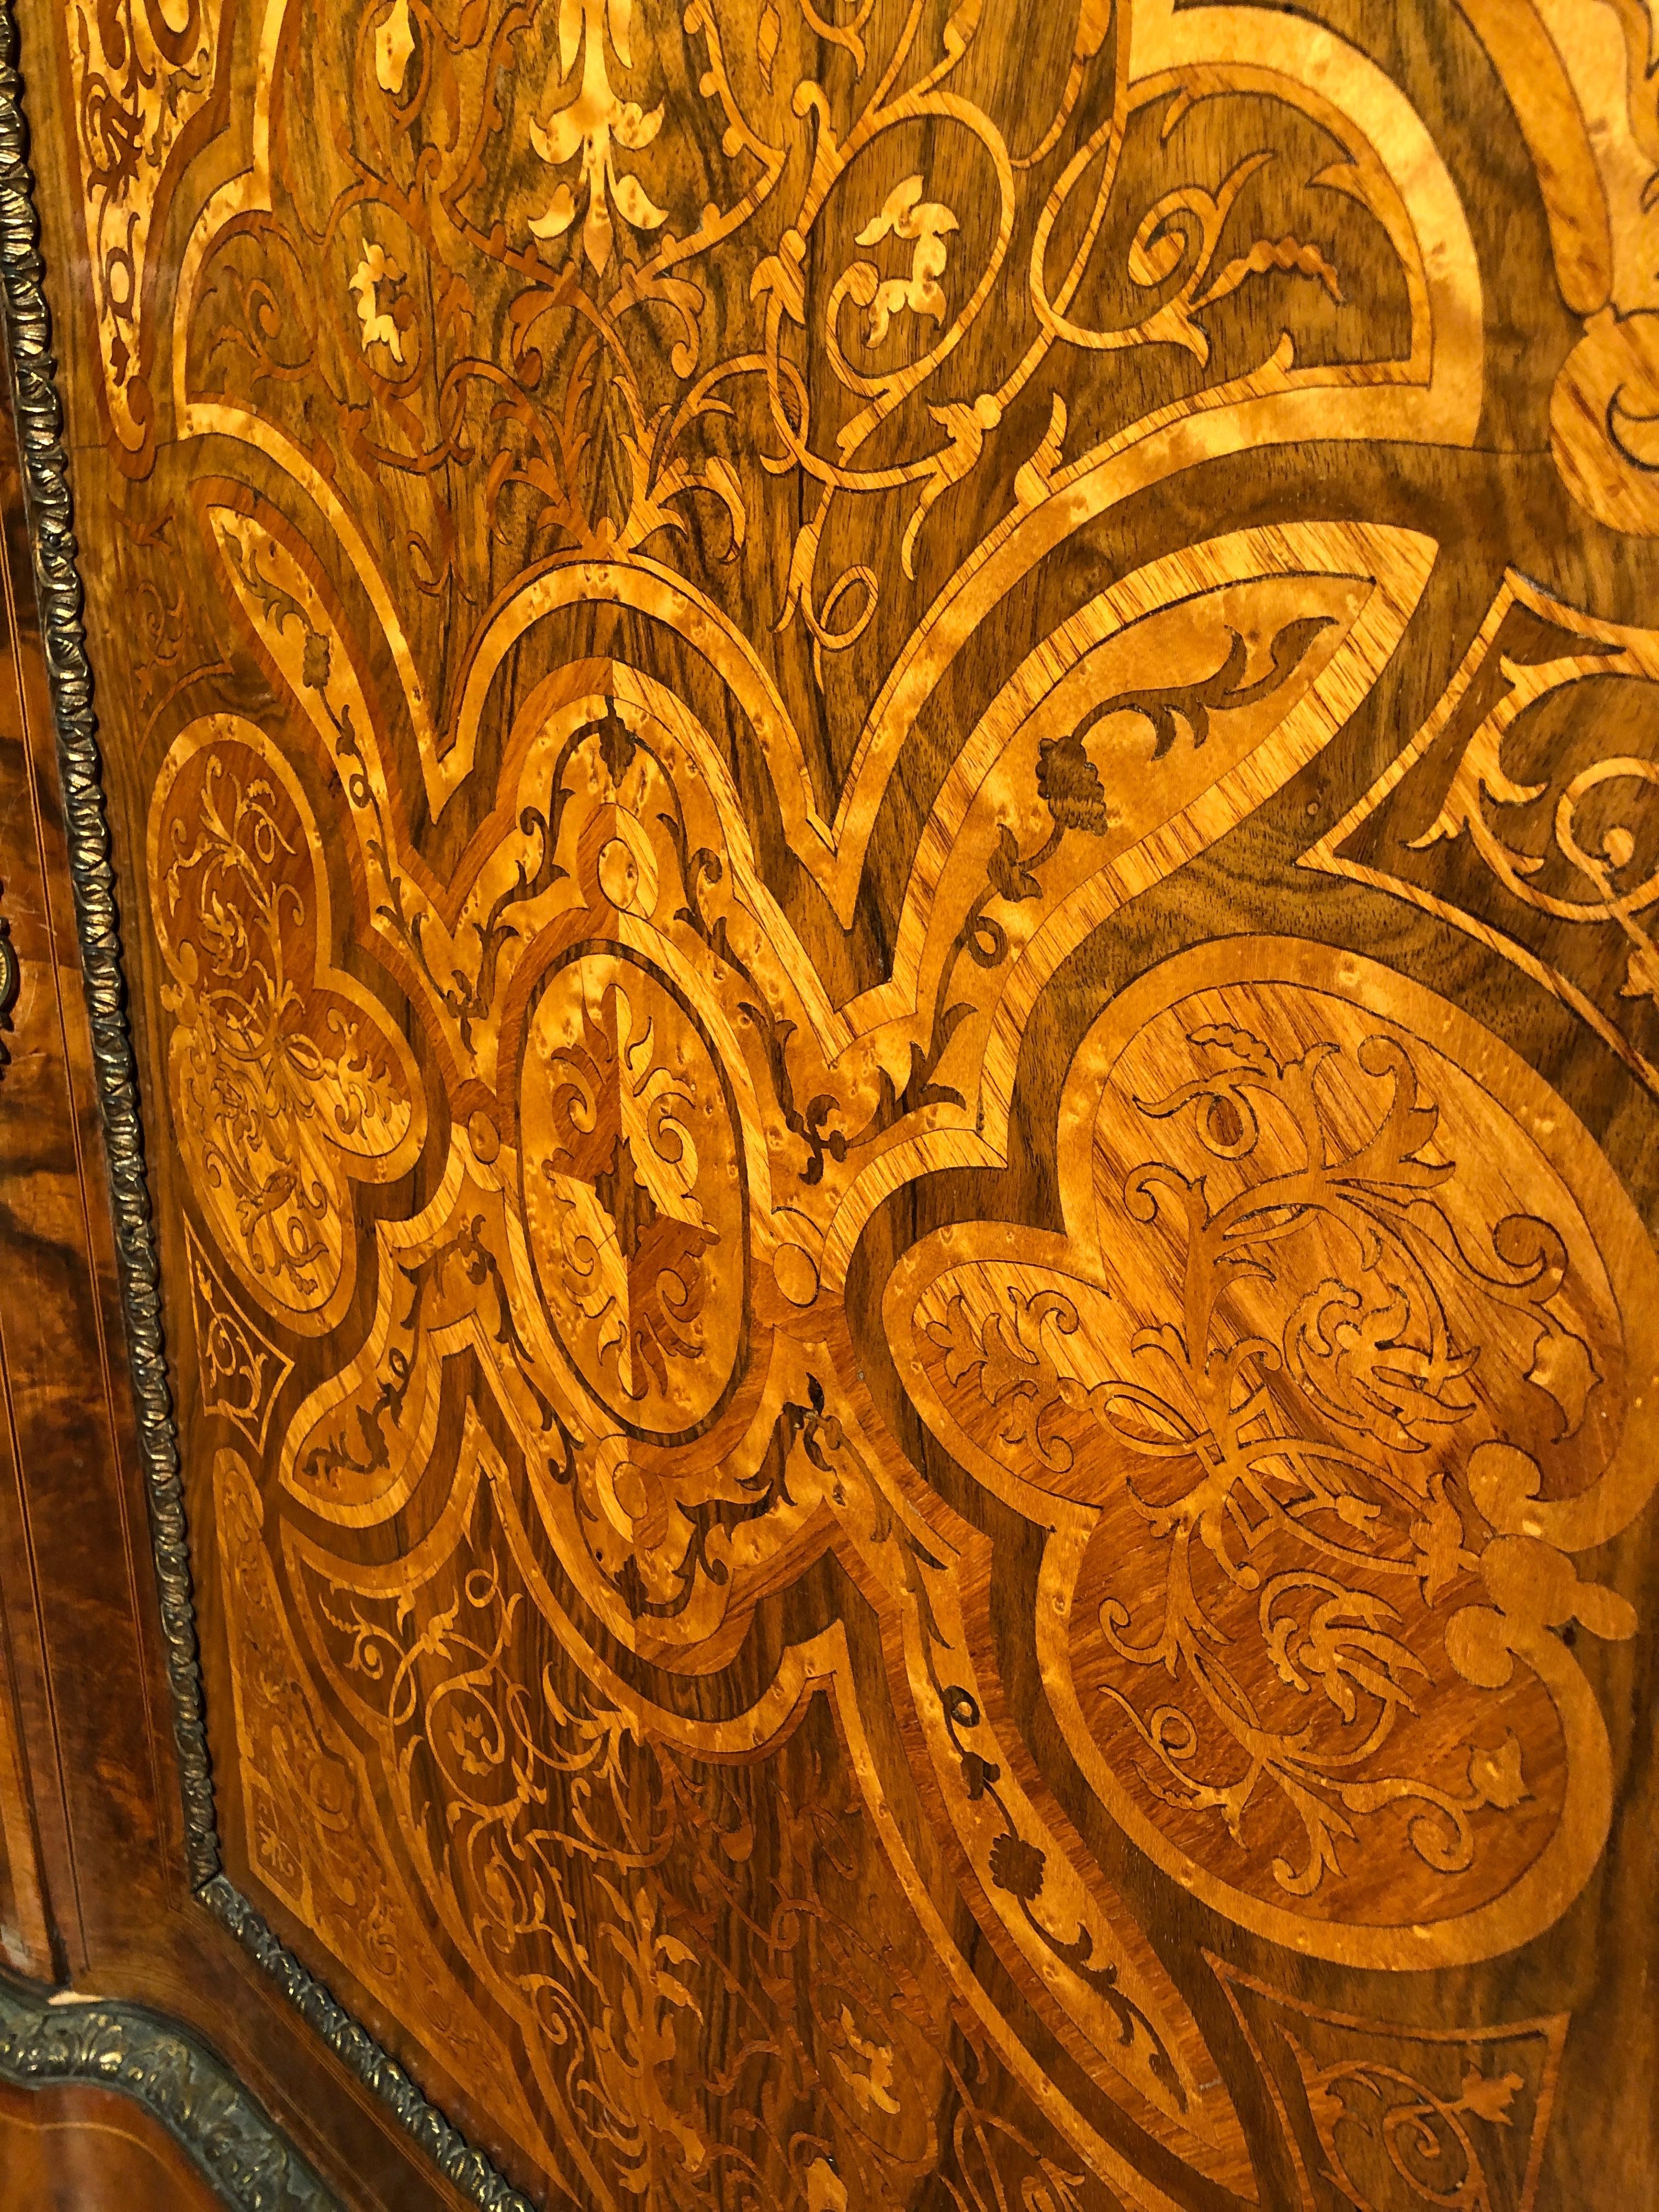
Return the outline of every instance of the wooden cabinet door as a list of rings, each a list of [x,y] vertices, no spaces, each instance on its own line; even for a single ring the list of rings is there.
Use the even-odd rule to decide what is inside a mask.
[[[36,1803],[42,1939],[79,1986],[170,2013],[297,2146],[283,2185],[367,2206],[523,2203],[662,2212],[1548,2212],[1656,2205],[1653,1668],[1659,1431],[1659,76],[1644,0],[15,0],[0,83],[0,254],[106,1164],[88,1155],[92,1276],[118,1262],[129,1355],[97,1466],[39,1468],[39,1614],[15,1731]],[[106,1725],[131,1802],[126,1826],[76,1811],[78,1741]],[[76,1486],[126,1545],[119,1573],[63,1522]]]

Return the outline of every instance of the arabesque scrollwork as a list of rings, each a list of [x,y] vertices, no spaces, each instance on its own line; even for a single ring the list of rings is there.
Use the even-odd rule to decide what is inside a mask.
[[[508,2187],[337,2004],[372,2010],[426,2090],[556,2197],[666,2212],[842,2212],[936,2197],[969,2212],[1267,2203],[1261,2140],[1224,2055],[1253,2050],[1311,2206],[1313,2166],[1355,2205],[1498,2202],[1492,2130],[1547,2128],[1561,2023],[1470,2032],[1470,2058],[1292,2003],[1243,1972],[1173,1959],[1147,1899],[1340,1969],[1474,1967],[1540,1937],[1585,1892],[1610,1832],[1617,1752],[1583,1650],[1626,1644],[1642,1621],[1605,1557],[1651,1492],[1656,1261],[1630,1200],[1583,1124],[1454,996],[1214,902],[1240,846],[1426,907],[1546,984],[1651,1084],[1650,753],[1548,719],[1659,678],[1651,639],[1512,576],[1420,732],[1330,832],[1408,690],[1395,655],[1449,598],[1455,515],[1400,486],[1504,437],[1467,167],[1422,86],[1304,9],[1084,0],[1028,38],[991,9],[863,0],[114,0],[78,10],[63,46],[100,414],[118,545],[96,611],[126,689],[108,685],[143,1078],[169,1139],[158,1184],[204,1615],[228,1871],[209,1787],[182,1515],[127,1060],[106,1074],[190,1795],[194,1879],[257,1957],[482,2203]],[[1524,453],[1613,529],[1645,528],[1638,479],[1576,420],[1620,293],[1596,147],[1539,186],[1572,344]],[[1546,68],[1555,0],[1462,0],[1462,72],[1515,33],[1540,70],[1493,60],[1526,136],[1583,83]],[[88,833],[104,1028],[119,1027],[102,815]],[[1134,969],[1101,963],[1139,899],[1184,934]],[[1313,451],[1358,456],[1339,495],[1284,490]]]

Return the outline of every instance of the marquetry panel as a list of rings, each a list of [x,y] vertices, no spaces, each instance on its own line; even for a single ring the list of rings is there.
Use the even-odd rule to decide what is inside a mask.
[[[1306,7],[603,0],[114,0],[24,22],[193,1578],[214,1802],[183,1710],[195,1848],[535,2201],[693,2211],[1461,2205],[1495,2212],[1632,2200],[1659,2157],[1634,2058],[1659,1935],[1646,1878],[1659,1433],[1659,951],[1658,108],[1638,0],[1312,0]]]

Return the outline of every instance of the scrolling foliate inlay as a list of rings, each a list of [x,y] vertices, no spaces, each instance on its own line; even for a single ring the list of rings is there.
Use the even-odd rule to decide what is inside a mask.
[[[384,1012],[348,975],[317,969],[331,940],[330,906],[316,823],[287,763],[253,725],[228,715],[191,725],[167,755],[152,798],[149,860],[155,930],[171,976],[161,996],[173,1022],[168,1078],[175,1132],[219,1245],[255,1297],[283,1321],[337,1321],[350,1291],[356,1251],[343,1199],[346,1178],[392,1179],[411,1164],[424,1131],[423,1097],[405,1042]]]
[[[1457,2212],[1533,2212],[1568,2022],[1561,2016],[1522,2021],[1510,2026],[1402,2030],[1298,2003],[1213,1957],[1210,1960],[1264,2076],[1291,2146],[1300,2212],[1343,2205],[1354,2212],[1426,2212],[1432,2207]]]
[[[1062,1237],[985,1224],[938,1231],[901,1261],[884,1296],[890,1340],[928,1422],[960,1463],[1049,1530],[1036,1610],[1045,1690],[1075,1758],[1120,1824],[1166,1869],[1238,1923],[1300,1950],[1358,1966],[1424,1966],[1483,1958],[1523,1942],[1570,1905],[1602,1849],[1612,1806],[1607,1725],[1561,1627],[1622,1640],[1638,1626],[1630,1601],[1581,1573],[1574,1555],[1619,1533],[1659,1486],[1653,1397],[1659,1264],[1638,1218],[1589,1137],[1544,1085],[1465,1013],[1356,956],[1291,941],[1230,939],[1177,957],[1122,994],[1082,1046],[1060,1100]]]
[[[477,1654],[511,1665],[510,1622],[532,1607],[593,1673],[601,1661],[535,1558],[543,1541],[608,1635],[657,1662],[702,1675],[730,1659],[759,1598],[834,1549],[890,1626],[891,1694],[915,1715],[911,1769],[896,1784],[940,1802],[959,1893],[1044,2026],[1085,2071],[1200,2170],[1242,2182],[1243,2144],[1184,2003],[1030,1765],[969,1617],[986,1546],[920,1481],[859,1381],[840,1296],[848,1253],[877,1205],[928,1169],[1000,1158],[1020,1037],[1042,983],[1113,907],[1212,842],[1319,750],[1374,681],[1421,592],[1433,549],[1402,531],[1326,524],[1233,533],[1115,584],[1024,660],[969,737],[935,802],[901,907],[891,976],[837,1009],[763,883],[726,762],[684,700],[614,659],[562,665],[532,689],[504,741],[498,807],[441,884],[410,838],[356,671],[362,650],[278,517],[206,485],[198,506],[234,602],[343,817],[353,919],[332,921],[297,779],[244,725],[210,717],[175,739],[153,810],[155,925],[174,972],[173,1066],[191,1072],[208,1019],[264,1073],[233,1175],[204,1145],[195,1180],[210,1228],[274,1316],[327,1291],[326,1255],[355,1248],[348,1179],[319,1172],[327,1147],[404,1141],[393,1027],[343,994],[347,927],[417,1008],[448,1096],[447,1164],[426,1207],[363,1232],[379,1292],[362,1349],[312,1390],[271,1441],[281,1491],[343,1540],[416,1513],[431,1532],[394,1571],[401,1605],[448,1563],[469,1529],[469,1464],[526,1580]],[[1060,2096],[1021,2029],[993,2008],[896,1832],[890,1782],[854,1741],[849,1759],[891,1871],[1003,2062],[1050,2108]],[[790,1729],[812,1684],[856,1711],[846,1656],[795,1653],[757,1708],[681,1737],[706,1756],[758,1758]],[[482,1828],[490,1874],[429,1865],[417,1841],[431,1816],[405,1798],[399,1817],[428,1898],[538,1894],[535,1842],[498,1817]],[[515,2017],[531,2057],[547,2027],[493,1945],[473,1945],[471,1967]],[[483,1391],[512,1451],[454,1455],[456,1388]],[[319,1624],[340,1623],[352,1564],[306,1540]],[[1079,2110],[1059,2124],[1127,2188],[1133,2175]],[[476,1716],[475,1765],[513,1768],[510,1734]],[[385,1787],[406,1790],[409,1759],[387,1738],[378,1753]],[[303,1220],[285,1162],[305,1158]]]
[[[202,512],[246,622],[349,819],[355,934],[418,1007],[448,1095],[447,1161],[426,1207],[368,1231],[379,1297],[362,1348],[295,1407],[271,1448],[281,1490],[337,1539],[417,1516],[430,1530],[392,1575],[401,1604],[450,1561],[483,1482],[527,1588],[501,1603],[507,1620],[534,1609],[592,1670],[601,1661],[536,1557],[543,1541],[608,1635],[660,1664],[703,1675],[732,1656],[759,1598],[833,1548],[891,1626],[891,1693],[917,1716],[910,1788],[938,1796],[963,1896],[1052,2034],[1200,2168],[1239,2177],[1240,2144],[1183,2004],[1028,1765],[969,1616],[986,1545],[921,1483],[860,1383],[841,1297],[847,1255],[877,1204],[921,1172],[1000,1156],[1020,1036],[1042,982],[1113,906],[1214,839],[1322,747],[1375,678],[1421,591],[1432,550],[1408,532],[1327,525],[1235,533],[1115,585],[1022,664],[969,738],[937,800],[901,910],[892,976],[837,1010],[762,880],[726,762],[686,703],[641,672],[606,659],[560,667],[531,691],[503,748],[503,804],[442,885],[423,867],[393,805],[340,616],[301,566],[276,518],[218,507],[209,486]],[[250,792],[276,805],[244,729],[188,726],[158,787],[158,823],[181,802],[228,824]],[[790,1726],[811,1685],[852,1698],[844,1656],[794,1655],[757,1708],[684,1736],[708,1756],[758,1756]],[[238,915],[327,912],[301,837],[241,838]],[[318,1121],[320,1137],[358,1127],[372,1049],[338,1008],[359,1083]],[[485,1397],[512,1455],[455,1443],[456,1391]],[[338,1623],[352,1557],[307,1540],[299,1557],[327,1582],[316,1618]],[[943,1936],[939,1906],[896,1843],[891,1877]],[[892,1836],[891,1783],[854,1758],[882,1837]],[[990,2032],[1030,2083],[1054,2095],[1014,2029],[999,2016]],[[191,817],[154,844],[191,859],[205,846]],[[172,921],[175,865],[151,879],[164,945]],[[289,1025],[307,1042],[321,1026],[296,985]],[[494,1727],[468,1756],[499,1766],[508,1739]],[[946,1937],[967,2002],[986,1995]],[[492,1853],[521,1849],[499,1821],[484,1832]],[[388,1742],[380,1756],[388,1785],[409,1764]],[[487,1946],[473,1969],[511,1995]]]
[[[150,450],[155,400],[148,380],[153,332],[152,301],[157,282],[153,247],[183,164],[201,135],[220,54],[223,0],[100,0],[73,9],[66,43],[70,95],[82,175],[85,239],[92,280],[88,304],[101,375],[101,396],[117,452],[128,466],[142,467]]]
[[[131,0],[65,44],[76,85],[126,86],[131,174],[75,106],[116,522],[101,619],[133,668],[112,790],[136,876],[141,1017],[180,1367],[228,1863],[325,1977],[557,2199],[687,2212],[948,2202],[980,2212],[1271,2202],[1266,2096],[1313,2182],[1388,2212],[1422,2180],[1522,2212],[1494,2136],[1547,2128],[1560,2023],[1469,2031],[1468,2051],[1305,2008],[1201,1959],[1159,1902],[1340,1967],[1468,1966],[1529,1942],[1582,1894],[1609,1833],[1616,1765],[1591,1651],[1639,1626],[1603,1556],[1652,1488],[1659,1261],[1592,1138],[1470,1013],[1357,956],[1237,935],[1160,963],[1101,1007],[1103,924],[1282,842],[1296,890],[1349,896],[1292,868],[1405,641],[1443,623],[1460,518],[1384,478],[1488,459],[1487,299],[1452,141],[1357,43],[1282,7],[1084,4],[1030,33],[976,5],[427,0]],[[1421,735],[1309,862],[1402,892],[1547,980],[1638,1065],[1650,988],[1642,718],[1659,647],[1513,578]],[[1539,186],[1571,315],[1605,305],[1589,163]],[[1043,1224],[978,1218],[972,1170],[1014,1177],[1058,1100],[1057,1201]],[[1471,5],[1458,65],[1472,81],[1503,8]],[[1083,992],[1082,1045],[1054,1058],[1052,1009]]]
[[[233,439],[266,453],[321,512],[384,628],[434,816],[468,772],[489,683],[507,647],[560,606],[622,604],[672,623],[720,665],[768,750],[791,844],[847,920],[878,807],[915,714],[981,614],[1088,518],[1202,457],[1313,436],[1469,441],[1480,404],[1480,283],[1467,222],[1433,143],[1400,94],[1358,51],[1317,27],[1249,9],[1137,9],[1131,25],[1086,5],[1050,87],[1010,86],[975,10],[822,45],[816,11],[738,11],[484,6],[448,33],[418,9],[361,9],[326,38],[297,3],[265,11],[246,167],[203,208],[185,251],[172,316],[175,433]],[[896,188],[862,185],[868,161],[928,130],[973,179],[957,209],[917,170]],[[343,61],[358,89],[348,131],[284,166],[296,102]],[[824,705],[860,734],[848,754],[819,759]],[[1187,148],[1198,112],[1237,153]],[[732,595],[761,586],[766,603],[734,622]],[[1263,100],[1281,150],[1261,145]],[[695,192],[664,178],[703,168]]]
[[[1511,571],[1445,693],[1418,733],[1340,823],[1304,856],[1304,865],[1386,890],[1461,927],[1504,955],[1576,1011],[1653,1091],[1659,1087],[1659,632],[1609,624],[1567,606]]]
[[[277,1395],[293,1370],[293,1364],[248,1318],[221,1279],[188,1223],[185,1233],[191,1302],[192,1332],[200,1364],[201,1406],[205,1413],[228,1421],[257,1452],[264,1449]]]
[[[283,1614],[271,1563],[261,1540],[259,1497],[246,1465],[234,1450],[217,1454],[214,1467],[216,1531],[227,1617],[240,1662],[234,1677],[236,1732],[246,1787],[244,1805],[251,1856],[261,1880],[386,2004],[410,2026],[441,2015],[446,2021],[443,2063],[449,2075],[476,2095],[486,2087],[526,2142],[537,2142],[535,2123],[514,2090],[505,2050],[479,2018],[426,1932],[388,1859],[361,1763],[324,1716]]]

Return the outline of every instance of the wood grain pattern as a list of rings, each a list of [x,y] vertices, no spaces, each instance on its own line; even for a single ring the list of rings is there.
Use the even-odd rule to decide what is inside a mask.
[[[283,1937],[532,2200],[690,2212],[744,2208],[1558,2207],[1655,2202],[1648,2010],[1659,1288],[1654,465],[1659,118],[1638,0],[1056,7],[646,0],[116,0],[65,19],[24,13],[69,412],[226,1867]]]
[[[0,2081],[0,2212],[214,2212],[221,2202],[163,2128],[112,2091],[81,2087],[23,2091]]]
[[[70,1467],[97,1436],[105,1407],[55,1354],[63,1341],[77,1346],[96,1375],[100,1352],[84,1273],[89,1233],[76,1158],[80,1139],[67,1072],[65,1029],[76,1020],[73,929],[64,879],[51,876],[51,822],[43,820],[42,780],[51,775],[50,728],[33,607],[16,457],[9,411],[0,427],[0,500],[6,522],[0,564],[4,626],[0,634],[0,922],[4,1010],[0,1024],[0,1231],[5,1288],[0,1295],[0,1954],[11,1967],[47,1978],[56,1971],[54,1927],[75,1944],[76,1909],[67,1873],[71,1850],[58,1766],[59,1722],[44,1646],[37,1535],[29,1497],[33,1479]]]
[[[392,2118],[327,2056],[234,1940],[189,1900],[180,1846],[180,1800],[125,1362],[111,1221],[52,728],[8,383],[0,409],[0,516],[3,517],[4,684],[0,687],[0,907],[15,969],[0,1094],[0,1377],[6,1413],[0,1479],[0,1623],[5,1632],[0,1729],[10,1727],[9,1763],[0,1772],[0,1909],[7,1961],[44,1984],[64,1978],[181,2018],[222,2052],[280,2125],[307,2134],[313,2162],[350,2201],[388,2209],[454,2201]],[[164,2039],[135,2037],[125,2015],[95,2015],[108,2036],[81,2070],[106,2080],[162,2052],[160,2103],[184,2126],[200,2117],[229,2168],[281,2165],[255,2127],[238,2130]],[[93,2137],[76,2186],[124,2186],[120,2152],[98,2156]],[[50,2041],[46,2073],[62,2073],[75,2033]]]

